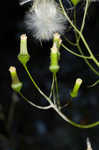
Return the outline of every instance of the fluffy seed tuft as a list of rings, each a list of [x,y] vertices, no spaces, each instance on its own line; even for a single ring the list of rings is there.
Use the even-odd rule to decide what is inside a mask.
[[[26,26],[28,30],[32,31],[33,35],[36,39],[41,41],[44,40],[49,40],[53,38],[53,34],[57,32],[61,34],[63,34],[65,29],[66,29],[66,19],[64,15],[62,13],[58,5],[55,1],[56,0],[34,0],[34,4],[31,9],[26,15],[26,21],[25,19]]]

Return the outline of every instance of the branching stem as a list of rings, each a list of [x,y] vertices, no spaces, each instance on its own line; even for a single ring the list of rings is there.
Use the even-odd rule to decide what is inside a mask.
[[[60,4],[61,7],[64,14],[66,18],[70,24],[78,34],[82,40],[91,58],[98,67],[99,67],[99,62],[98,61],[93,54],[90,48],[89,47],[89,46],[84,37],[82,33],[81,34],[81,30],[80,32],[79,29],[74,25],[69,17],[66,12],[62,3],[62,0],[59,0]]]
[[[27,102],[34,107],[38,108],[39,109],[46,110],[52,108],[52,106],[51,105],[47,106],[41,106],[37,105],[30,101],[20,92],[19,91],[19,95]]]

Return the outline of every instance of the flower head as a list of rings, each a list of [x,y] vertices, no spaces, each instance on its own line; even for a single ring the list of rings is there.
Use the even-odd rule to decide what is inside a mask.
[[[20,92],[20,91],[22,88],[22,82],[20,82],[20,81],[17,74],[16,69],[14,66],[10,66],[10,68],[9,69],[12,81],[11,87],[14,91],[19,92]]]
[[[18,56],[18,60],[24,65],[26,65],[30,58],[30,55],[28,54],[27,45],[27,38],[26,34],[22,34],[24,35],[21,35],[20,40],[20,52]]]
[[[61,34],[65,32],[64,31],[66,28],[66,19],[64,15],[62,13],[58,5],[55,1],[56,0],[34,0],[34,4],[31,9],[26,15],[26,20],[25,22],[28,30],[32,31],[34,37],[39,40],[49,40],[53,38],[53,34],[57,32]]]
[[[72,98],[76,98],[78,95],[79,89],[83,81],[81,80],[83,79],[77,78],[72,91],[71,91],[70,95]]]

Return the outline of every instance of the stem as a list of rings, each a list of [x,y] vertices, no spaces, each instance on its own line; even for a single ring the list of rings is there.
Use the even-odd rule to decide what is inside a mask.
[[[75,30],[74,31],[76,39],[76,45],[81,55],[84,56],[84,54],[80,46],[79,41],[80,39],[78,41],[78,38],[80,38],[79,36]],[[86,63],[93,72],[98,76],[99,76],[99,72],[95,70],[95,68],[90,64],[88,60],[84,58],[85,63]],[[84,25],[85,20],[88,7],[88,2],[87,4],[88,0],[86,3],[86,13],[84,15],[81,29],[81,33],[83,31]],[[76,27],[76,9],[74,9],[74,23]],[[90,58],[91,58],[91,57],[90,56]]]
[[[28,75],[32,82],[35,87],[39,92],[49,103],[52,108],[57,112],[59,116],[67,122],[74,126],[74,127],[83,128],[91,128],[96,126],[99,125],[99,121],[96,122],[88,125],[81,125],[74,122],[67,117],[60,111],[56,105],[54,105],[50,98],[43,93],[38,86],[32,77],[28,70],[27,66],[25,64],[24,67]],[[22,94],[21,96],[23,96]]]
[[[99,80],[96,81],[96,82],[91,85],[88,86],[88,88],[96,86],[98,83],[99,85]]]
[[[51,105],[47,106],[39,106],[30,101],[20,92],[19,91],[19,95],[27,102],[31,105],[39,109],[46,110],[52,108],[52,106]]]
[[[74,43],[71,41],[66,37],[63,38],[71,45],[74,46],[76,46],[76,43]]]
[[[76,27],[76,8],[74,8],[74,24]],[[76,43],[77,43],[78,35],[76,31],[74,30],[75,35],[76,39]]]
[[[95,64],[99,67],[99,62],[98,61],[93,54],[88,45],[85,39],[82,34],[81,32],[80,35],[80,36],[83,42],[89,53],[91,57]]]
[[[83,35],[78,29],[72,22],[68,15],[67,14],[63,6],[62,1],[63,0],[59,0],[60,4],[61,7],[64,14],[68,21],[77,33],[78,33],[84,44],[91,57],[95,64],[99,67],[99,63],[93,54],[86,41]]]
[[[77,29],[77,27],[73,24],[71,20],[67,14],[62,3],[62,0],[59,0],[60,5],[62,9],[64,15],[68,21],[78,34],[79,34],[80,31]]]
[[[56,98],[58,109],[60,106],[59,93],[58,89],[58,85],[56,73],[54,75],[55,80],[56,92]]]
[[[84,58],[85,63],[86,63],[93,72],[98,76],[99,76],[99,72],[95,70],[95,68],[90,64],[88,60]],[[78,49],[81,54],[84,55],[80,46],[78,42],[77,47]]]
[[[53,76],[52,83],[50,93],[49,98],[51,98],[53,92],[54,86],[54,74]]]
[[[91,56],[88,56],[80,55],[76,53],[71,50],[66,46],[63,44],[61,44],[63,48],[69,52],[70,53],[78,57],[85,59],[92,59]]]
[[[52,105],[53,105],[53,104],[51,100],[48,96],[43,93],[34,80],[31,75],[29,71],[28,70],[27,66],[25,64],[24,67],[28,75],[32,82],[35,87],[44,98]]]
[[[55,79],[54,77],[54,81],[53,92],[53,101],[54,105],[58,104],[56,103],[56,99],[55,88]],[[53,74],[53,76],[54,76],[54,75]]]
[[[86,18],[89,5],[89,4],[88,0],[86,0],[86,2],[84,14],[82,23],[80,31],[82,34],[85,24],[85,22]],[[79,43],[80,37],[80,35],[77,40],[77,43]]]
[[[63,119],[67,122],[74,126],[74,127],[83,128],[92,128],[98,125],[99,125],[99,121],[96,122],[88,125],[82,125],[74,122],[68,118],[56,107],[54,107],[54,109],[62,119]]]

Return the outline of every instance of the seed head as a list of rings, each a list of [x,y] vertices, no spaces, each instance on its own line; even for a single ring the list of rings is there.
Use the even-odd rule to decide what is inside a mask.
[[[34,4],[31,9],[26,15],[25,23],[28,30],[32,31],[33,36],[37,39],[41,41],[44,40],[49,40],[53,38],[53,34],[57,32],[61,34],[63,34],[65,29],[66,29],[66,19],[59,7],[57,3],[56,4],[55,0],[34,0]]]

